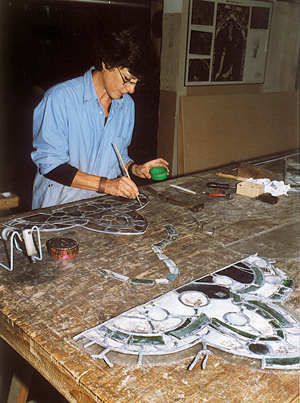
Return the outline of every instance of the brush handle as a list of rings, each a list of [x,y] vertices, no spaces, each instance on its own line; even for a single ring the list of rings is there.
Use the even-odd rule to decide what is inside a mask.
[[[220,173],[221,172],[218,172],[214,174],[217,176],[227,178],[238,179],[238,177],[233,175]]]
[[[123,166],[123,168],[128,178],[131,180],[129,173],[122,158],[116,145],[117,144],[114,144],[115,150],[116,150],[120,160]],[[136,198],[138,201],[141,207],[142,207],[142,205],[138,195],[137,194]]]
[[[214,174],[217,176],[227,178],[235,179],[239,181],[246,181],[247,179],[248,178],[236,176],[228,174],[225,174],[218,172]]]

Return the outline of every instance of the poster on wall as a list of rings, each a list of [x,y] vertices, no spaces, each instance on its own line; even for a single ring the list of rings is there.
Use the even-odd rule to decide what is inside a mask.
[[[185,80],[185,86],[224,84],[255,83],[263,83],[267,54],[271,16],[272,4],[259,1],[230,1],[200,0],[190,0]]]

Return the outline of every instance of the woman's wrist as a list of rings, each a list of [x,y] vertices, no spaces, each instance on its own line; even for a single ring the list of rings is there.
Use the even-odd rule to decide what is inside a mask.
[[[97,193],[101,193],[101,194],[105,193],[105,188],[107,180],[107,178],[105,177],[100,177],[99,185]]]
[[[133,161],[129,166],[128,169],[128,173],[130,177],[133,175],[137,176],[136,175],[136,171],[133,169],[137,166]],[[135,167],[134,166],[135,164]]]

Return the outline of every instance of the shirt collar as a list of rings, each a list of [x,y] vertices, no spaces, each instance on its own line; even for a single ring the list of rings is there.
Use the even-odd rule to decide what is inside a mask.
[[[94,69],[95,71],[95,67],[91,67],[84,75],[83,79],[84,81],[84,102],[89,102],[98,99],[96,91],[93,82],[92,77],[92,73]],[[124,106],[124,101],[123,96],[121,99],[113,100],[112,101],[112,108],[118,109]]]

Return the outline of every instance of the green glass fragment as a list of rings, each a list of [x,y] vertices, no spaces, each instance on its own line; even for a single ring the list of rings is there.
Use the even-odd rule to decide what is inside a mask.
[[[160,336],[144,336],[132,335],[130,339],[128,344],[133,345],[163,345],[164,343],[164,341],[162,337]]]
[[[131,283],[136,284],[142,284],[149,285],[149,284],[151,285],[155,283],[155,281],[151,279],[144,279],[132,278],[130,281]]]
[[[276,320],[278,320],[281,325],[286,326],[291,326],[290,322],[279,312],[267,305],[266,303],[255,300],[253,300],[249,302],[253,303],[252,304],[261,308],[272,315]]]
[[[126,342],[130,335],[119,331],[115,331],[114,333],[110,335],[110,338],[117,341],[122,342]]]
[[[212,321],[211,326],[217,330],[218,330],[223,327],[231,331],[249,339],[256,339],[257,337],[257,335],[251,334],[247,332],[242,331],[227,324],[223,322],[216,318],[212,318]]]
[[[286,357],[282,358],[267,358],[265,361],[268,366],[273,366],[277,365],[284,366],[292,366],[299,365],[299,357]]]
[[[172,282],[175,282],[176,278],[177,280],[177,275],[171,274],[173,273],[168,273],[167,278],[166,276],[167,280],[168,280]]]
[[[237,294],[235,293],[231,293],[231,295],[233,299],[234,303],[241,303],[242,301],[241,297]]]
[[[199,330],[208,324],[210,321],[206,314],[202,313],[196,320],[192,322],[188,323],[185,321],[186,326],[184,327],[185,326],[178,327],[178,328],[167,333],[179,339],[181,339],[187,335]]]
[[[285,279],[283,282],[283,284],[285,287],[292,288],[294,287],[294,281],[291,279]]]
[[[235,291],[240,294],[245,294],[250,292],[254,292],[258,290],[259,288],[259,286],[254,284],[246,288],[239,290]]]
[[[273,319],[273,318],[270,314],[265,311],[261,309],[257,309],[256,312],[257,313],[261,316],[266,319]]]

